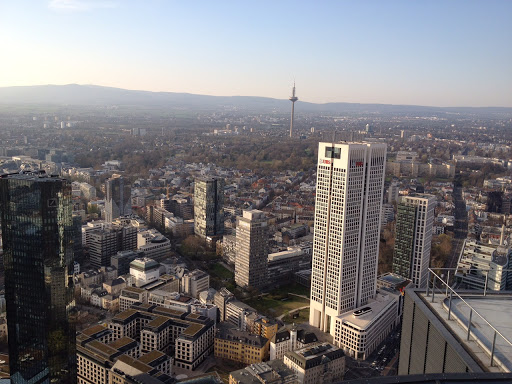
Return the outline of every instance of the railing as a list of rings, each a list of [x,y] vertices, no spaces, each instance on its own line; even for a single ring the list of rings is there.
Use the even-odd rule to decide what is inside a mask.
[[[473,313],[485,322],[493,332],[492,345],[490,352],[490,366],[492,367],[494,363],[495,352],[496,348],[496,339],[498,335],[510,346],[512,347],[512,341],[506,337],[474,308],[449,285],[451,271],[460,271],[462,268],[443,268],[435,269],[429,268],[429,277],[426,289],[426,296],[431,298],[431,302],[435,302],[436,292],[446,299],[448,298],[448,320],[451,320],[452,310],[452,300],[455,298],[459,300],[469,308],[469,315],[467,323],[467,333],[466,340],[470,341]],[[473,290],[475,295],[482,294],[482,296],[487,296],[487,290],[488,274],[486,274],[485,286],[484,287],[483,292],[479,290]],[[435,271],[447,271],[446,282],[444,279],[444,274],[440,275]],[[508,269],[503,269],[502,272],[508,272],[512,270]],[[491,270],[483,270],[483,272],[488,272]],[[470,289],[466,293],[472,293]]]

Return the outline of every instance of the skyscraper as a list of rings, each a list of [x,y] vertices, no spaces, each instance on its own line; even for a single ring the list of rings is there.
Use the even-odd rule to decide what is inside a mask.
[[[377,143],[319,143],[312,266],[310,324],[334,335],[334,324],[333,317],[364,304],[375,295],[382,199],[386,153],[386,145]]]
[[[194,186],[194,230],[195,234],[203,238],[211,237],[210,238],[223,236],[224,228],[224,213],[223,209],[224,201],[224,180],[220,178],[207,177],[209,178],[196,178]]]
[[[4,175],[0,177],[0,205],[3,241],[5,273],[5,285],[11,381],[15,383],[72,383],[76,381],[74,313],[73,260],[73,240],[74,236],[71,195],[71,185],[67,180],[35,173],[28,174]]]
[[[428,279],[428,269],[430,261],[431,244],[434,216],[434,209],[436,205],[436,200],[435,196],[424,194],[415,194],[417,195],[404,196],[398,206],[398,210],[396,222],[396,234],[393,258],[393,273],[397,274],[405,278],[410,279],[415,286],[419,288],[425,287]]]
[[[115,173],[112,177],[105,182],[106,195],[105,208],[105,220],[110,223],[115,219],[122,216],[131,215],[131,187],[123,177]]]
[[[251,287],[259,289],[267,284],[267,272],[268,268],[267,264],[268,252],[268,232],[267,219],[263,211],[253,210],[248,211],[244,210],[243,216],[238,218],[236,234],[236,246],[237,252],[235,262],[235,280],[236,284],[242,287]]]

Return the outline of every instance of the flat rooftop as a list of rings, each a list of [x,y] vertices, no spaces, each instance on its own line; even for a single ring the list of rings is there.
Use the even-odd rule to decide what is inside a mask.
[[[388,291],[378,300],[372,301],[365,305],[344,313],[337,317],[345,323],[349,323],[359,329],[365,329],[369,328],[375,319],[384,311],[395,302],[398,296]],[[359,311],[360,315],[356,317],[356,315]]]
[[[512,296],[492,298],[490,296],[482,297],[464,297],[464,301],[472,307],[500,332],[505,337],[512,341]],[[489,365],[493,339],[494,331],[481,317],[473,313],[471,318],[472,328],[472,336],[476,341],[466,341],[467,327],[455,321],[451,322],[452,328],[464,342],[484,365]],[[503,338],[497,335],[496,340],[494,360],[498,363],[505,372],[512,372],[512,346],[506,342]],[[468,324],[470,309],[461,299],[452,299],[452,314],[464,324]],[[446,306],[449,300],[445,300]]]
[[[456,292],[464,299],[462,300],[454,296],[452,300],[451,319],[448,320],[449,299],[441,294],[433,303],[430,296],[426,296],[425,292],[416,292],[443,323],[446,328],[455,336],[464,348],[479,364],[483,370],[490,372],[512,372],[512,346],[497,334],[496,338],[495,353],[492,368],[490,364],[490,359],[494,330],[479,316],[473,312],[471,319],[471,336],[468,342],[467,337],[467,326],[469,318],[470,308],[464,302],[468,304],[479,314],[483,317],[505,337],[512,342],[512,292],[508,292],[496,294],[489,293],[485,296],[469,291],[464,292]]]

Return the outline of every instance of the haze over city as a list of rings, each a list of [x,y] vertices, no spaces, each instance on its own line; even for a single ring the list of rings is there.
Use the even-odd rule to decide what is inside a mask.
[[[422,1],[308,2],[304,1],[214,2],[72,0],[22,1],[0,3],[0,37],[2,53],[0,86],[56,84],[90,84],[131,89],[231,96],[235,95],[260,96],[286,99],[295,79],[300,100],[318,103],[345,102],[453,106],[512,106],[511,42],[512,28],[508,18],[512,12],[512,3],[504,1]]]
[[[512,98],[511,1],[308,1],[24,0],[0,3],[0,301],[0,384],[325,384],[512,383]]]

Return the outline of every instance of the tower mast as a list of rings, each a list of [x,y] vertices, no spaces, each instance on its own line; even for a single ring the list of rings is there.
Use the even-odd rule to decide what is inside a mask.
[[[292,96],[288,99],[292,102],[291,117],[290,132],[289,136],[292,137],[293,126],[294,118],[294,104],[298,99],[295,94],[295,80],[294,82],[292,93]]]

